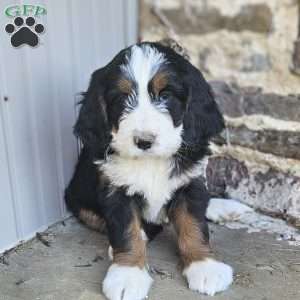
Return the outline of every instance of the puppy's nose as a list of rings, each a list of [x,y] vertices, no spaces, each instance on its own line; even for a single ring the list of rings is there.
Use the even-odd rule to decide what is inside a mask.
[[[154,135],[150,133],[142,132],[140,133],[135,135],[134,138],[134,143],[139,149],[146,150],[151,148],[155,140],[155,135]]]

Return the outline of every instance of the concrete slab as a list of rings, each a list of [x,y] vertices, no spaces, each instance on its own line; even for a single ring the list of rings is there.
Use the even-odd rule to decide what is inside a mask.
[[[249,234],[242,230],[231,230],[211,223],[210,227],[212,239],[212,244],[219,258],[232,265],[235,270],[235,281],[233,286],[227,291],[214,297],[204,296],[188,290],[187,286],[179,271],[175,245],[171,230],[167,230],[148,246],[148,254],[150,266],[162,271],[163,275],[153,275],[155,281],[149,296],[149,300],[194,300],[198,299],[225,300],[292,300],[300,299],[300,247],[293,247],[284,242],[278,242],[272,235],[260,233]],[[73,219],[68,219],[64,224],[60,223],[49,229],[43,237],[51,243],[49,247],[39,240],[35,239],[19,247],[7,254],[0,264],[0,300],[72,300],[76,299],[85,300],[105,300],[101,293],[101,284],[109,264],[107,253],[108,242],[105,236],[90,230],[79,224]]]

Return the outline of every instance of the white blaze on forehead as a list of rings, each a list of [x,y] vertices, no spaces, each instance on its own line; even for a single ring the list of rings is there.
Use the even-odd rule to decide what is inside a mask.
[[[155,109],[151,100],[148,89],[148,84],[158,71],[161,65],[166,62],[165,55],[149,45],[136,46],[136,45],[131,48],[130,56],[127,57],[127,64],[121,67],[131,79],[135,82],[137,87],[136,96],[137,107],[135,111],[135,124],[143,130],[147,130],[151,132],[152,127],[151,123],[157,121],[158,123],[161,118],[157,109],[159,108],[161,112],[165,111],[165,107],[163,103],[158,104]],[[128,101],[128,106],[131,107],[131,102]],[[132,100],[130,96],[129,100]]]
[[[141,95],[147,91],[148,84],[158,70],[161,65],[166,61],[163,53],[161,53],[156,49],[150,46],[146,45],[140,47],[136,45],[131,48],[131,54],[128,58],[128,65],[122,65],[122,69],[137,83],[138,87],[138,94]]]
[[[125,104],[125,108],[120,119],[118,131],[112,134],[113,137],[111,146],[118,151],[121,156],[137,157],[142,157],[146,155],[151,155],[161,157],[169,157],[175,153],[179,149],[182,140],[181,135],[182,129],[182,125],[175,127],[173,122],[172,117],[167,108],[167,102],[159,101],[153,101],[152,97],[149,93],[148,88],[149,83],[160,70],[162,65],[168,63],[165,54],[160,52],[154,47],[145,44],[140,46],[136,45],[131,48],[129,54],[126,58],[126,62],[121,66],[121,70],[128,79],[134,82],[135,87],[131,94],[127,97]],[[134,140],[135,136],[142,133],[152,134],[155,138],[152,147],[146,151],[141,150],[135,145]]]
[[[126,64],[121,65],[121,69],[132,81],[136,83],[136,90],[133,90],[127,101],[127,107],[124,113],[124,115],[133,110],[136,104],[138,105],[140,118],[144,119],[145,113],[147,111],[153,111],[154,108],[151,103],[151,99],[148,90],[148,84],[158,71],[161,65],[166,62],[165,55],[149,45],[141,45],[143,46],[134,45],[130,50],[130,54],[126,58]],[[163,103],[156,106],[159,107],[161,111],[165,111],[165,107]],[[146,117],[150,118],[150,114]]]

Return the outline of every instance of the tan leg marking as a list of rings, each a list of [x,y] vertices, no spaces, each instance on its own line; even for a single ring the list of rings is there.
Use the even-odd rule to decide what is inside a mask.
[[[178,246],[183,265],[184,268],[189,266],[192,262],[196,261],[200,261],[213,256],[210,248],[208,243],[206,242],[202,232],[197,221],[187,210],[184,204],[180,206],[181,207],[176,208],[171,218],[176,230],[178,238]]]
[[[145,265],[146,257],[146,241],[142,239],[141,230],[141,224],[139,219],[137,215],[134,215],[133,220],[128,229],[127,235],[128,243],[128,250],[124,252],[125,251],[118,251],[118,249],[114,249],[113,254],[113,262],[120,265],[133,266],[138,266],[142,269]]]
[[[103,231],[105,227],[105,223],[104,219],[103,219],[90,210],[85,209],[81,209],[79,213],[79,219],[92,229],[99,231]]]

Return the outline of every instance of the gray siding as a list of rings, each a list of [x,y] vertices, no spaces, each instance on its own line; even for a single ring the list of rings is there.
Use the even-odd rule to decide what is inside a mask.
[[[45,26],[46,30],[38,47],[32,48],[25,46],[15,49],[10,45],[9,37],[3,29],[10,19],[6,17],[0,17],[0,167],[0,252],[21,240],[26,239],[64,217],[67,213],[63,203],[63,191],[71,176],[77,156],[77,144],[72,134],[72,127],[75,121],[75,102],[79,99],[78,93],[86,89],[91,72],[107,63],[120,49],[136,41],[137,29],[137,0],[114,0],[110,1],[98,0],[83,1],[79,0],[60,0],[43,1],[30,1],[31,4],[43,4],[47,9],[47,15],[39,19]],[[11,5],[11,1],[0,0],[0,11],[2,15],[6,6]],[[4,96],[8,96],[9,101],[3,101]]]

